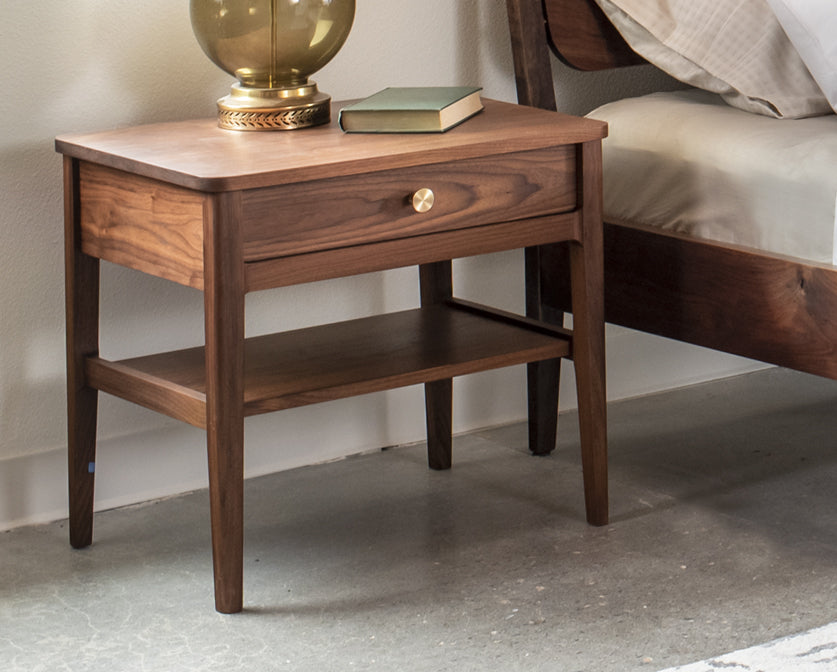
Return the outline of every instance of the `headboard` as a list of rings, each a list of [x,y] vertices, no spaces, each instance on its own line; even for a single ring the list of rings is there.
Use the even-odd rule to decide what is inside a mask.
[[[632,51],[593,0],[506,0],[514,61],[518,103],[555,111],[556,105],[551,65],[547,43],[560,59],[572,67],[583,70],[598,70],[644,63],[643,59]]]
[[[557,57],[571,67],[581,70],[599,70],[645,63],[645,59],[633,52],[610,22],[594,0],[542,0],[547,26],[547,33],[550,45]]]

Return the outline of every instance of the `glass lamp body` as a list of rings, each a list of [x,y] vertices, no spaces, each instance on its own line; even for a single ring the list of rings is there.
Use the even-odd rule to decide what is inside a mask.
[[[214,63],[237,79],[230,95],[218,101],[220,126],[242,130],[266,130],[297,128],[329,122],[330,117],[330,97],[319,92],[309,76],[327,64],[344,44],[352,26],[355,10],[355,0],[190,0],[190,11],[193,30],[202,49]]]

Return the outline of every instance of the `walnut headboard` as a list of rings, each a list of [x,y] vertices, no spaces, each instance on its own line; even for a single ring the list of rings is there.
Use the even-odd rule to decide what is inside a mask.
[[[594,0],[542,0],[547,24],[547,33],[551,48],[564,63],[579,70],[598,70],[646,63],[643,58],[631,50]]]

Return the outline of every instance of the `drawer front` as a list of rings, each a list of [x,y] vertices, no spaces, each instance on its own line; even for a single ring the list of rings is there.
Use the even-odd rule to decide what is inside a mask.
[[[493,156],[484,158],[393,170],[246,191],[242,194],[244,259],[255,261],[321,250],[338,248],[569,211],[576,207],[575,147],[571,146]],[[412,195],[422,189],[431,189],[434,196],[433,206],[425,212],[417,212],[412,203]]]

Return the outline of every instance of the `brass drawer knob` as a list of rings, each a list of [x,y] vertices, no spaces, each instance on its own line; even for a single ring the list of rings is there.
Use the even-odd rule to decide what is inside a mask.
[[[429,211],[433,207],[435,200],[434,192],[428,188],[421,188],[412,195],[412,206],[417,213],[424,213]]]

